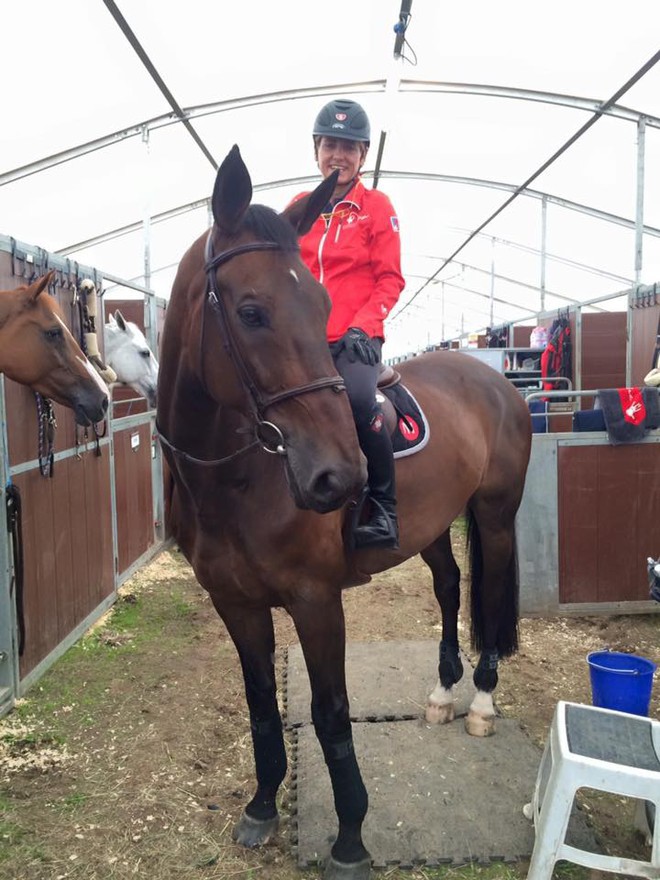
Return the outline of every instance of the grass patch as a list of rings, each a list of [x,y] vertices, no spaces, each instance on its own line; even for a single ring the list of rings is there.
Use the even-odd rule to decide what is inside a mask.
[[[24,835],[24,831],[14,820],[10,802],[8,798],[0,791],[0,863],[7,861],[12,851],[20,842]]]
[[[58,746],[63,744],[64,740],[61,736],[51,733],[41,734],[35,731],[27,731],[19,733],[12,730],[0,731],[0,741],[6,744],[10,749],[19,750],[24,750],[35,749],[47,746]]]
[[[89,795],[79,792],[73,792],[65,796],[62,800],[60,806],[65,811],[73,811],[87,804],[89,800]]]
[[[18,853],[24,855],[27,862],[44,862],[46,858],[43,848],[33,842],[32,834],[27,830],[16,820],[13,806],[10,800],[0,790],[0,867],[8,864],[11,859],[15,865]],[[1,877],[10,877],[18,879],[19,875],[15,873],[5,874],[3,868],[0,872]]]
[[[136,691],[136,684],[145,674],[140,668],[140,658],[165,651],[173,653],[187,645],[195,632],[195,606],[185,598],[179,586],[163,581],[158,587],[120,596],[101,624],[84,636],[54,663],[16,706],[8,718],[9,723],[4,728],[0,721],[0,742],[6,742],[8,746],[20,745],[24,748],[64,744],[78,729],[93,727],[103,707],[107,707],[114,693]],[[11,729],[16,720],[22,721],[30,730],[16,733]],[[142,686],[150,686],[151,682],[142,680]]]

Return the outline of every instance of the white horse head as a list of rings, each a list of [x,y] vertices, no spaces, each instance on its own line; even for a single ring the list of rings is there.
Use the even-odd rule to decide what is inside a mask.
[[[158,372],[158,362],[149,347],[145,337],[135,323],[126,320],[118,309],[105,325],[105,360],[117,375],[117,382],[131,387],[147,399],[150,409],[156,406],[156,396]]]

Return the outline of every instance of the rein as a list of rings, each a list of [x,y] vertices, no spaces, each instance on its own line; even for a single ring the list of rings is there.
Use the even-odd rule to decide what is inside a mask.
[[[211,467],[226,463],[259,445],[261,441],[257,439],[233,453],[222,458],[210,460],[196,458],[174,446],[163,434],[156,423],[156,432],[161,442],[166,446],[177,456],[187,462],[203,466]]]
[[[254,421],[256,440],[227,457],[213,460],[198,459],[178,449],[157,429],[159,437],[172,452],[189,462],[202,465],[213,466],[228,462],[259,444],[267,452],[284,456],[287,452],[283,433],[276,424],[264,418],[265,412],[271,406],[307,393],[329,388],[338,393],[345,391],[345,385],[340,376],[328,376],[272,394],[263,394],[254,380],[248,365],[232,333],[225,304],[218,287],[216,270],[237,256],[258,251],[283,251],[283,247],[275,242],[259,241],[243,244],[214,255],[212,241],[213,228],[206,239],[205,252],[205,270],[208,281],[206,303],[217,318],[224,346],[243,384],[249,393],[251,414]],[[205,309],[202,309],[200,347],[200,373],[204,386],[203,371],[204,321]]]

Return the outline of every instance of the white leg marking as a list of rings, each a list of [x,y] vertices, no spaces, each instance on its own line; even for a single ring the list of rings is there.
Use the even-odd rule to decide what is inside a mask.
[[[455,712],[453,689],[445,689],[438,680],[437,685],[429,696],[426,711],[426,719],[428,723],[435,724],[443,724],[454,720]]]
[[[470,735],[485,737],[495,734],[495,711],[491,693],[478,690],[470,706],[468,714],[465,719],[465,728]]]

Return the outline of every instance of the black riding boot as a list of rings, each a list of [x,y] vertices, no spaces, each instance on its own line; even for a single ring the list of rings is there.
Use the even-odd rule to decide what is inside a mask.
[[[396,511],[395,482],[395,471],[391,439],[381,419],[382,429],[375,431],[371,428],[365,431],[360,438],[360,445],[367,459],[370,518],[367,523],[357,526],[354,532],[355,548],[372,547],[398,549],[398,525]]]

